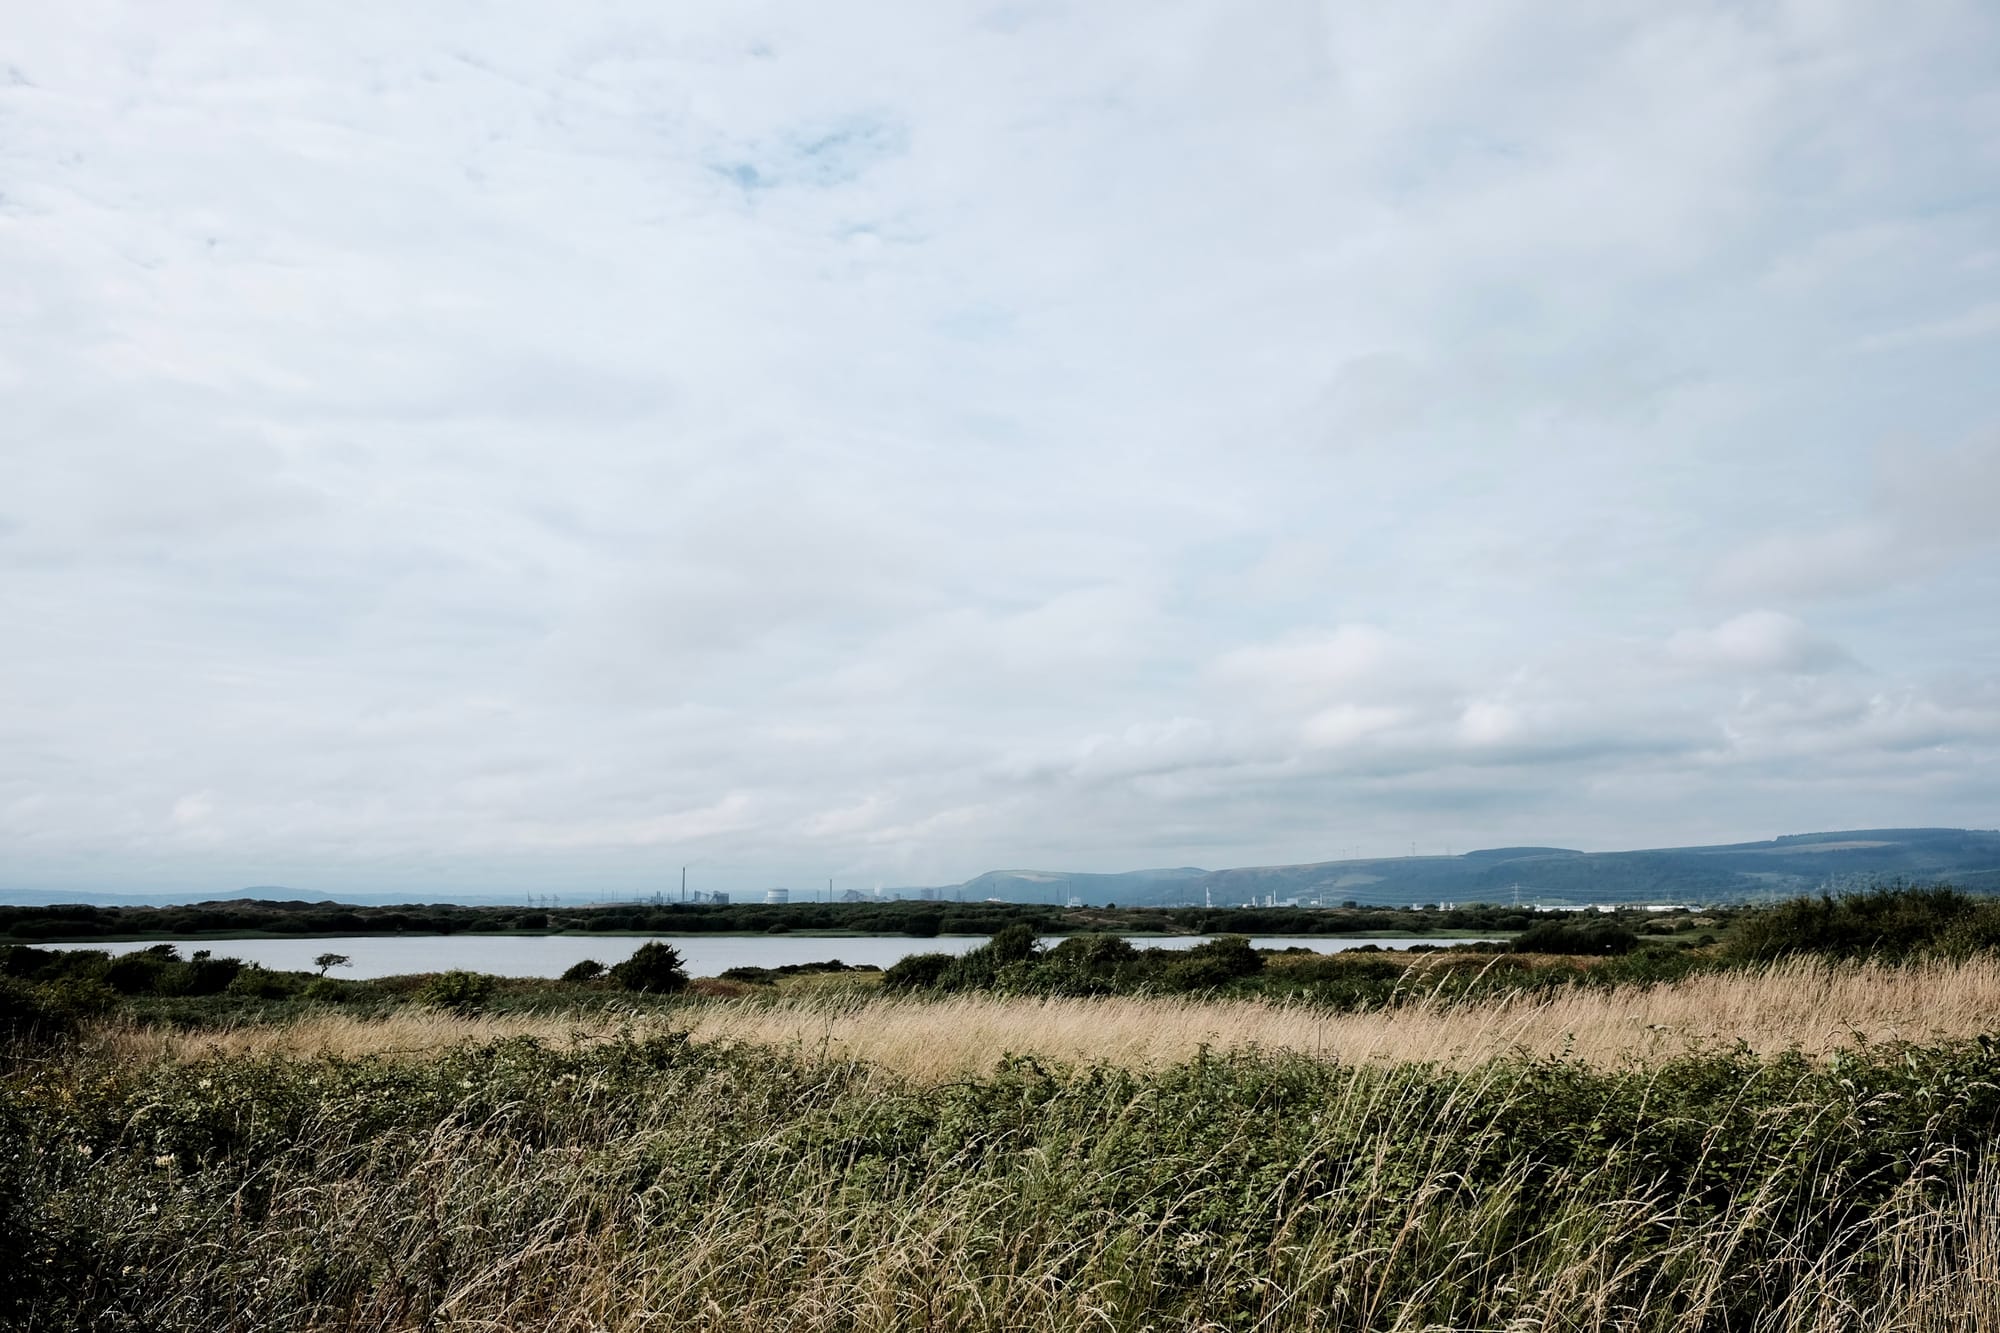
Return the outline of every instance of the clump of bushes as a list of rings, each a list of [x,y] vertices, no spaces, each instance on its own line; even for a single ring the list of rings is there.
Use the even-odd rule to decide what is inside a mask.
[[[654,993],[673,993],[685,988],[689,980],[682,957],[674,947],[659,941],[649,941],[638,948],[630,958],[612,967],[609,974],[614,983],[627,990]]]
[[[1183,951],[1163,969],[1161,978],[1165,989],[1176,991],[1204,990],[1224,987],[1237,980],[1254,976],[1263,970],[1264,960],[1244,936],[1226,935]]]
[[[85,1019],[107,1012],[130,996],[194,997],[215,995],[228,989],[244,968],[239,959],[211,957],[205,950],[183,960],[172,945],[159,945],[118,956],[99,950],[47,950],[26,946],[0,946],[0,1036],[30,1038],[59,1036],[75,1029]]]
[[[1618,956],[1630,953],[1639,943],[1638,934],[1627,928],[1609,922],[1555,920],[1541,923],[1521,932],[1511,943],[1512,951],[1519,953],[1561,954],[1598,956]]]
[[[108,1011],[120,998],[104,984],[88,979],[64,978],[42,984],[0,975],[0,1040],[53,1040],[71,1033],[85,1020]]]
[[[1959,956],[2000,947],[2000,900],[1969,894],[1949,886],[1919,887],[1895,886],[1837,895],[1798,898],[1748,914],[1738,924],[1727,948],[1732,959],[1759,962],[1806,954],[1837,958],[1871,957],[1891,961],[1924,956]]]
[[[455,969],[433,975],[416,994],[420,1003],[458,1013],[473,1013],[484,1009],[495,988],[496,978],[490,975]]]
[[[873,964],[847,964],[838,959],[826,961],[779,965],[775,967],[739,966],[723,970],[719,979],[758,985],[769,986],[789,977],[883,972],[882,968]]]
[[[884,987],[889,990],[910,991],[930,990],[938,986],[947,968],[956,961],[953,955],[945,953],[910,954],[887,968],[884,974]]]
[[[1264,969],[1264,957],[1242,936],[1225,936],[1184,949],[1138,949],[1121,937],[1105,935],[1072,936],[1045,950],[1029,926],[1019,922],[1001,929],[985,944],[956,956],[941,953],[912,955],[886,970],[883,985],[890,990],[945,992],[992,991],[1027,994],[1084,995],[1143,992],[1189,992],[1221,989],[1257,975]]]

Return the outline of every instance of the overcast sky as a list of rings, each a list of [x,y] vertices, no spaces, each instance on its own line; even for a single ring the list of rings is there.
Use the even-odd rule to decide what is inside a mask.
[[[1871,825],[2000,825],[2000,9],[1989,3],[1596,4],[952,3],[192,4],[17,5],[0,42],[0,887],[597,890],[716,887],[949,883],[993,867],[1231,866],[1534,842],[1607,850]]]

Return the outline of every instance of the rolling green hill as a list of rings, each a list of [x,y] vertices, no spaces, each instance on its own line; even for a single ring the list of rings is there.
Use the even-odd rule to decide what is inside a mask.
[[[1971,890],[2000,891],[2000,831],[1954,829],[1872,829],[1792,835],[1763,842],[1596,853],[1549,847],[1486,848],[1452,856],[1412,856],[1205,871],[1188,867],[1108,875],[1043,871],[998,871],[934,890],[940,897],[1058,903],[1068,897],[1130,906],[1212,902],[1219,905],[1266,902],[1398,904],[1445,901],[1577,903],[1742,901],[1898,881],[1947,881]]]

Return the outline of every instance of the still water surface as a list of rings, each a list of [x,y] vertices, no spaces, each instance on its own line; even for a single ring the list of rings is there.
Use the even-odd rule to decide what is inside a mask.
[[[984,936],[944,936],[929,940],[899,935],[834,937],[798,935],[758,936],[676,935],[650,936],[503,936],[451,935],[289,939],[211,939],[172,942],[185,956],[199,949],[280,970],[312,970],[314,956],[328,952],[348,955],[353,963],[331,975],[354,979],[459,969],[516,977],[556,977],[580,960],[593,959],[607,966],[621,962],[650,938],[667,943],[678,949],[691,976],[713,976],[738,965],[768,967],[832,960],[887,967],[910,954],[932,952],[962,953],[986,941]],[[1318,937],[1253,937],[1255,948],[1279,949],[1297,946],[1333,953],[1370,944],[1389,949],[1454,942],[1443,938],[1353,939]],[[1136,947],[1185,948],[1203,941],[1207,936],[1134,937]],[[152,947],[157,941],[55,944],[53,948],[97,948],[119,953]],[[1042,941],[1052,946],[1060,936]]]

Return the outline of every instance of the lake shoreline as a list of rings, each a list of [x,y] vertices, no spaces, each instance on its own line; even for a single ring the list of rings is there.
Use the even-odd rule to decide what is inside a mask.
[[[156,932],[28,937],[0,936],[0,945],[24,946],[202,942],[258,940],[521,938],[607,939],[630,938],[705,938],[728,939],[790,938],[809,939],[885,939],[881,932],[801,929],[781,931],[687,931],[675,933],[643,930],[589,931],[386,931],[357,936],[351,931],[319,932]],[[1065,938],[1082,935],[1107,934],[1134,941],[1209,938],[1214,932],[1044,931],[1038,934]],[[1309,932],[1296,938],[1361,941],[1412,938],[1410,931],[1370,931],[1362,932]],[[1494,931],[1477,933],[1425,935],[1422,941],[1443,944],[1466,942],[1491,942],[1510,938],[1516,932]],[[935,935],[894,936],[913,940],[990,938],[990,932],[939,932]]]
[[[989,936],[978,934],[918,936],[882,934],[720,933],[664,934],[591,932],[480,934],[468,933],[179,937],[118,941],[101,937],[41,943],[47,951],[128,954],[169,945],[185,955],[205,953],[279,971],[315,971],[322,953],[342,956],[342,976],[353,980],[465,970],[505,978],[557,978],[585,960],[608,968],[622,961],[651,939],[675,948],[690,976],[719,977],[736,968],[770,969],[841,961],[848,966],[885,968],[920,954],[960,955],[984,945]],[[1327,954],[1370,948],[1393,950],[1462,946],[1506,947],[1491,936],[1442,939],[1404,935],[1371,939],[1273,934],[1247,936],[1253,947],[1271,951],[1298,950]],[[1131,944],[1141,950],[1181,952],[1216,937],[1208,935],[1132,937]],[[1052,948],[1075,936],[1043,935],[1040,943]]]

